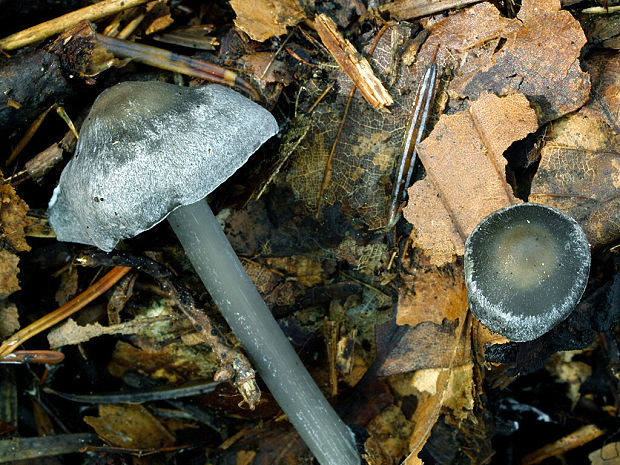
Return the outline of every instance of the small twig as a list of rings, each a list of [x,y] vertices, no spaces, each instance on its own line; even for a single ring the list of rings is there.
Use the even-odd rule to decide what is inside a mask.
[[[13,50],[39,41],[61,32],[79,22],[83,20],[88,20],[93,21],[111,15],[120,11],[146,3],[150,0],[103,0],[103,1],[81,9],[72,12],[30,28],[0,39],[0,49],[7,50]]]
[[[66,356],[62,352],[51,350],[19,350],[9,354],[0,358],[0,364],[22,364],[31,363],[52,364],[56,364],[62,362]]]
[[[612,6],[602,7],[600,6],[587,8],[582,10],[582,13],[591,14],[611,14],[620,11],[620,5],[615,5],[617,6]]]
[[[23,150],[32,139],[47,116],[52,109],[56,108],[57,104],[53,104],[37,117],[29,127],[24,135],[16,146],[12,151],[9,156],[5,162],[5,166],[9,166],[17,157]]]
[[[310,115],[318,105],[334,86],[336,82],[334,82],[328,86],[321,94],[312,105],[307,112],[308,115]]]
[[[126,58],[134,59],[148,65],[202,79],[244,91],[255,99],[259,98],[258,94],[252,86],[234,72],[211,63],[174,53],[164,49],[114,38],[99,34],[95,34],[95,41],[116,55]]]
[[[112,270],[82,293],[54,311],[37,320],[11,336],[0,345],[0,357],[5,357],[15,351],[17,347],[32,337],[62,321],[72,315],[109,289],[132,268],[124,266],[116,266]]]
[[[375,75],[368,61],[360,55],[351,43],[347,40],[338,32],[336,24],[328,17],[324,14],[320,14],[315,17],[314,25],[323,43],[341,68],[359,89],[361,93],[369,104],[378,109],[382,109],[392,104],[393,100],[378,78]],[[378,37],[384,33],[380,31]],[[384,24],[382,31],[387,27]]]
[[[114,392],[94,394],[76,394],[56,391],[48,387],[44,387],[43,391],[73,402],[97,404],[134,403],[152,402],[157,401],[175,399],[200,395],[213,392],[220,383],[211,381],[200,380],[192,381],[176,386],[166,386],[152,387],[140,389],[133,389],[121,392],[116,391]]]
[[[558,440],[546,445],[522,458],[522,465],[534,465],[539,463],[548,458],[561,455],[573,449],[588,443],[601,436],[605,432],[593,424],[589,424],[582,427]]]
[[[262,73],[260,77],[261,81],[265,76],[272,65],[275,61],[278,55],[282,50],[288,41],[291,37],[293,33],[293,31],[291,31],[284,40],[280,46],[275,53],[274,53],[269,62]]]
[[[95,252],[77,257],[74,262],[84,266],[118,265],[128,265],[153,277],[177,304],[178,309],[193,323],[195,329],[210,346],[218,358],[221,366],[213,379],[218,382],[230,381],[235,385],[250,408],[254,409],[260,399],[260,389],[256,383],[254,370],[246,357],[229,343],[221,333],[213,324],[208,316],[196,306],[195,301],[188,289],[177,282],[171,271],[160,264],[145,257],[136,256],[125,253],[110,253]]]

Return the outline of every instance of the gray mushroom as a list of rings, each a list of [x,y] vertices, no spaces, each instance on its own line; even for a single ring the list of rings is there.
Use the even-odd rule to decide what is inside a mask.
[[[204,198],[238,169],[260,145],[278,131],[277,123],[269,112],[231,89],[215,85],[190,88],[155,82],[126,82],[108,89],[98,97],[82,127],[75,155],[65,168],[49,205],[49,220],[59,240],[93,245],[110,252],[120,239],[132,237],[152,227],[167,217],[202,281],[252,360],[265,383],[302,438],[322,465],[358,465],[360,461],[351,432],[336,414],[310,376],[245,272]]]
[[[559,210],[539,204],[523,203],[498,210],[482,220],[468,237],[465,249],[465,273],[469,306],[474,315],[488,328],[514,341],[529,341],[541,336],[567,317],[579,301],[587,284],[590,266],[590,249],[586,236],[576,221]]]

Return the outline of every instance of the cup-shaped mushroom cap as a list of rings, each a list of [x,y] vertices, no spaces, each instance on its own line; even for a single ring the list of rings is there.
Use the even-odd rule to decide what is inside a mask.
[[[468,238],[465,248],[465,272],[469,306],[474,315],[488,328],[514,341],[528,341],[539,337],[567,317],[581,298],[588,280],[590,265],[590,249],[586,236],[575,220],[554,208],[538,204],[524,203],[500,209],[483,219],[476,227]]]
[[[218,85],[189,88],[158,82],[125,82],[107,89],[98,97],[82,127],[74,157],[67,165],[50,202],[48,216],[58,240],[93,245],[110,252],[121,239],[129,238],[151,228],[178,207],[196,202],[207,195],[228,178],[268,139],[278,132],[277,122],[268,111],[235,91]]]

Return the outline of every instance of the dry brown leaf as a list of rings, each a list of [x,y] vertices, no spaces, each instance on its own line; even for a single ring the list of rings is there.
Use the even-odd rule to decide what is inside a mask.
[[[18,264],[20,259],[15,255],[3,249],[4,250],[0,250],[0,299],[4,299],[9,295],[21,289],[19,283],[17,276],[19,272]]]
[[[577,220],[583,228],[591,245],[597,247],[617,240],[620,236],[620,155],[620,138],[601,117],[597,118],[587,107],[579,112],[554,122],[550,127],[547,139],[541,151],[541,161],[535,177],[532,182],[530,201],[552,206],[565,212]]]
[[[620,133],[620,53],[609,54],[605,53],[598,56],[593,59],[592,66],[588,66],[591,73],[600,72],[601,74],[596,77],[592,76],[593,85],[592,98],[587,107],[591,107],[595,110],[598,110],[605,120],[613,129],[616,134]]]
[[[381,109],[392,104],[393,100],[381,82],[375,75],[367,59],[361,56],[352,44],[342,36],[333,20],[323,14],[316,16],[314,23],[316,30],[325,46],[342,69],[352,80],[369,104],[376,108]]]
[[[403,212],[405,219],[414,225],[412,236],[415,244],[427,252],[433,265],[439,266],[453,261],[455,256],[460,256],[464,254],[464,243],[441,200],[437,189],[428,177],[415,183],[408,189],[409,201]]]
[[[441,325],[444,319],[457,320],[462,314],[462,308],[467,303],[463,268],[456,266],[437,268],[432,266],[427,268],[419,268],[412,274],[403,274],[397,310],[396,322],[400,325],[406,324],[415,327],[421,322],[428,321]]]
[[[492,56],[483,67],[456,78],[450,85],[450,89],[463,98],[475,99],[484,93],[491,92],[501,96],[513,94],[518,92],[524,94],[535,104],[541,122],[548,122],[579,108],[588,100],[590,87],[589,76],[580,69],[579,59],[581,49],[586,42],[586,38],[579,24],[568,11],[561,10],[560,0],[524,0],[517,17],[512,20],[512,27],[509,32],[499,34],[507,40],[500,50],[494,50]]]
[[[305,15],[304,11],[297,0],[231,0],[230,3],[237,16],[234,22],[237,27],[247,33],[252,39],[260,42],[264,41],[273,36],[278,36],[286,33],[286,27],[295,25],[304,19]]]
[[[173,445],[175,441],[174,436],[162,426],[160,422],[144,407],[140,405],[128,405],[100,404],[99,409],[99,417],[85,416],[84,421],[92,427],[102,439],[114,446],[125,448],[144,449],[157,449]]]
[[[416,244],[433,246],[428,252],[433,264],[440,265],[450,260],[452,251],[460,255],[466,238],[480,220],[495,210],[517,202],[505,180],[505,160],[502,154],[513,142],[522,139],[538,128],[536,116],[524,95],[516,94],[501,98],[488,93],[471,103],[469,110],[447,116],[442,115],[431,133],[419,146],[418,153],[427,173],[427,177],[432,183],[433,190],[423,192],[429,183],[422,183],[409,189],[409,203],[403,212],[404,216],[414,227]],[[434,209],[429,208],[429,198]],[[434,199],[438,194],[440,203]],[[453,233],[455,228],[459,236]]]
[[[0,339],[5,339],[20,329],[20,325],[18,320],[18,316],[19,318],[17,307],[12,303],[8,303],[5,301],[0,301]]]
[[[458,8],[478,1],[480,0],[398,0],[393,2],[383,5],[378,9],[382,12],[387,12],[393,18],[399,20],[406,20],[436,13],[453,8]]]
[[[590,453],[588,456],[591,465],[620,465],[620,442],[615,442],[606,444],[601,448],[595,451]]]

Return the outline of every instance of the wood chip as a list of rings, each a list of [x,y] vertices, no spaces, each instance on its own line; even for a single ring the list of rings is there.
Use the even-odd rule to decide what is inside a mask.
[[[330,18],[323,14],[316,16],[314,23],[316,29],[323,43],[343,70],[355,84],[369,104],[378,109],[390,106],[393,102],[392,98],[379,80],[375,75],[368,61],[356,50],[354,46],[339,33],[336,25]]]

